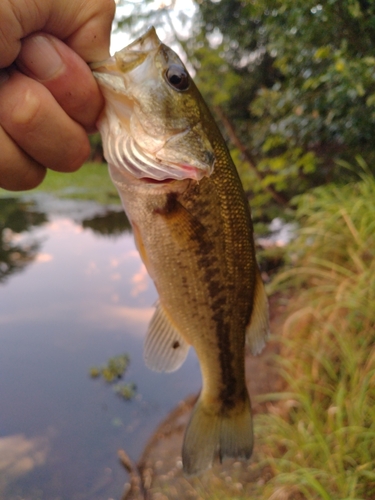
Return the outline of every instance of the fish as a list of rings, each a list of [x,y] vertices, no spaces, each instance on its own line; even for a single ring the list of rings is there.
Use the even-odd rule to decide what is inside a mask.
[[[253,448],[253,428],[251,406],[245,378],[245,342],[254,355],[262,351],[269,334],[268,301],[256,259],[250,207],[238,174],[222,134],[188,71],[178,55],[158,38],[153,26],[147,32],[103,62],[90,64],[104,97],[105,108],[97,123],[111,178],[116,187],[133,230],[136,246],[159,295],[154,314],[149,324],[144,347],[144,360],[149,368],[157,371],[172,372],[182,366],[191,345],[196,350],[202,377],[202,387],[185,432],[182,451],[183,472],[188,476],[197,475],[210,468],[215,460],[229,457],[249,459]]]

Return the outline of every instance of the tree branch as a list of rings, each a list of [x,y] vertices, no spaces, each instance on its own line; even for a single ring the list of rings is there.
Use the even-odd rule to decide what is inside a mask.
[[[235,130],[234,126],[230,120],[220,106],[215,106],[214,109],[221,121],[227,133],[230,140],[235,147],[239,150],[248,166],[254,173],[259,180],[263,182],[264,177],[260,171],[256,167],[256,162],[251,153],[246,146],[242,143]],[[264,188],[278,204],[284,206],[288,205],[288,201],[271,186],[265,186]]]

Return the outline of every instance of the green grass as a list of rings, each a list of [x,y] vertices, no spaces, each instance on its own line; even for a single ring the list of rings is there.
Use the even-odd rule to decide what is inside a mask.
[[[42,184],[33,190],[29,191],[11,192],[0,188],[0,197],[21,196],[43,192],[55,195],[61,197],[96,201],[102,204],[120,204],[117,192],[109,177],[107,166],[106,164],[91,163],[87,163],[74,173],[61,173],[49,170]]]
[[[260,498],[277,499],[371,500],[375,498],[375,207],[375,178],[365,172],[360,182],[340,187],[327,185],[297,199],[297,218],[301,225],[298,237],[289,248],[290,268],[279,274],[273,287],[291,292],[291,307],[284,327],[281,356],[277,359],[288,388],[286,393],[272,396],[281,400],[277,403],[270,403],[270,414],[258,417],[256,434],[262,443],[264,452],[273,469],[274,477],[266,486]]]

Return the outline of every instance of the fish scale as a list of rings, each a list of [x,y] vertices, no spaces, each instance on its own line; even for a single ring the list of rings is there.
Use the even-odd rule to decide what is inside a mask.
[[[159,294],[159,300],[146,337],[144,357],[148,366],[154,370],[173,371],[182,365],[191,344],[196,351],[202,374],[202,390],[186,430],[182,453],[185,474],[198,474],[209,468],[216,457],[250,458],[253,445],[251,407],[245,380],[245,339],[254,353],[260,352],[268,336],[268,304],[255,256],[250,209],[237,172],[224,140],[205,103],[178,56],[158,39],[153,27],[147,33],[106,61],[93,65],[94,73],[105,97],[106,105],[98,124],[111,177],[116,186],[133,229],[137,247]],[[118,147],[130,141],[136,154]]]

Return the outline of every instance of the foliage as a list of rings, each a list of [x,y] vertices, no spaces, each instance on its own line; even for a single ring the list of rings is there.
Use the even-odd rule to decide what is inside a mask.
[[[35,259],[40,247],[40,242],[33,239],[34,238],[24,239],[20,238],[20,235],[34,227],[44,225],[47,221],[46,215],[35,208],[33,203],[19,200],[12,197],[0,197],[0,284],[2,284],[13,274],[22,270]]]
[[[133,382],[129,383],[118,383],[124,377],[130,361],[128,354],[123,354],[118,356],[113,357],[108,360],[107,364],[99,367],[91,367],[89,373],[91,378],[95,379],[102,378],[108,384],[112,385],[114,392],[120,397],[125,400],[130,400],[135,396],[136,390],[136,386]]]
[[[363,173],[361,181],[338,188],[334,185],[321,187],[297,199],[297,216],[302,225],[297,238],[290,246],[291,268],[280,275],[274,286],[292,288],[295,299],[284,327],[281,356],[278,360],[289,391],[273,397],[283,400],[272,407],[270,415],[259,417],[258,432],[276,475],[266,489],[266,499],[274,491],[284,492],[283,498],[291,498],[300,493],[305,499],[372,499],[375,495],[375,252],[375,179],[370,173]]]
[[[359,152],[369,163],[373,157],[373,134],[375,122],[375,5],[367,1],[347,0],[331,0],[327,2],[284,0],[221,0],[217,2],[197,2],[198,9],[195,33],[188,45],[188,55],[199,69],[197,80],[207,100],[212,104],[220,104],[229,118],[234,123],[237,135],[251,152],[255,164],[262,177],[261,181],[254,176],[249,181],[261,195],[260,204],[272,198],[264,189],[269,184],[288,198],[315,185],[338,179],[342,172],[334,161],[339,158],[353,159]],[[218,101],[216,95],[222,96],[228,87],[227,98]],[[217,86],[218,76],[222,72],[226,75]],[[235,84],[227,86],[227,79]],[[212,53],[217,57],[214,65]]]

